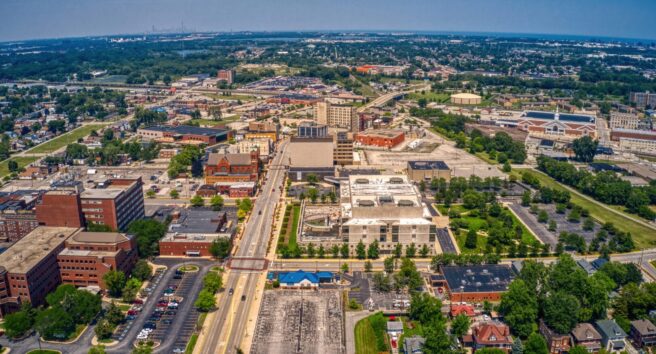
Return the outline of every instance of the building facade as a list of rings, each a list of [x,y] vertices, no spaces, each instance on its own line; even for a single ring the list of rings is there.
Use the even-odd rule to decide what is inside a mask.
[[[433,179],[438,179],[443,178],[446,182],[450,181],[451,175],[451,170],[443,161],[433,160],[428,161],[408,161],[407,166],[407,173],[409,178],[413,181],[418,183],[422,181],[429,181]]]
[[[640,122],[640,118],[636,114],[617,112],[611,112],[610,115],[609,125],[611,129],[637,129]]]
[[[539,327],[539,331],[546,340],[548,349],[550,354],[557,354],[566,353],[570,350],[571,346],[570,336],[567,334],[560,334],[549,328],[543,320],[540,320]]]
[[[141,219],[145,216],[143,189],[143,183],[140,176],[137,178],[119,178],[111,179],[92,189],[88,189],[81,193],[80,197],[80,201],[82,213],[88,227],[90,224],[105,225],[116,231],[120,231],[125,230],[130,223],[135,220]]]
[[[57,261],[61,276],[62,283],[73,285],[77,287],[97,286],[103,289],[107,288],[102,277],[108,272],[113,270],[122,272],[127,275],[131,272],[138,259],[137,247],[134,236],[119,233],[105,232],[78,232],[65,241],[65,248],[57,255]]]
[[[403,131],[372,130],[370,131],[360,132],[355,135],[355,140],[360,144],[364,145],[380,147],[385,148],[391,148],[396,146],[404,141],[405,135]]]
[[[297,130],[297,137],[302,138],[322,138],[328,136],[328,129],[327,125],[323,124],[319,124],[314,122],[305,122],[298,125]]]
[[[352,137],[348,133],[344,132],[339,132],[335,134],[334,157],[334,164],[338,166],[350,165],[353,164],[353,154],[354,152],[353,147],[354,141]]]
[[[641,108],[645,108],[648,106],[652,108],[656,108],[656,93],[642,92],[631,92],[629,98],[630,98],[630,102],[635,103],[637,107]]]
[[[632,151],[644,154],[656,155],[656,131],[619,129],[613,129],[611,132],[611,140],[619,143],[620,150]]]
[[[223,70],[218,70],[217,75],[218,80],[220,81],[224,81],[228,84],[232,84],[234,80],[234,71],[229,69],[225,69]]]
[[[562,114],[558,112],[527,111],[522,113],[518,121],[518,128],[532,135],[554,137],[561,137],[573,139],[587,135],[593,138],[597,138],[596,125],[596,118],[590,115],[574,114]]]
[[[314,114],[316,123],[332,127],[358,131],[359,127],[359,119],[354,106],[349,105],[335,104],[328,102],[318,102],[314,108]]]
[[[188,145],[214,145],[220,142],[227,141],[232,137],[231,131],[226,130],[182,125],[177,126],[154,126],[137,129],[137,135],[146,140],[152,140],[164,143]]]
[[[257,181],[259,174],[259,168],[260,164],[259,157],[259,150],[255,150],[248,153],[236,153],[238,154],[223,152],[211,153],[205,166],[204,171],[206,184],[213,184],[219,182],[242,182]]]

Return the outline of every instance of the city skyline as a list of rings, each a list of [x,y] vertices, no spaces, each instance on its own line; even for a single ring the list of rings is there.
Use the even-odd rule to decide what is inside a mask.
[[[575,2],[558,1],[534,1],[529,4],[516,0],[490,1],[474,0],[455,3],[421,0],[406,3],[366,0],[354,2],[340,1],[332,2],[320,0],[309,3],[296,0],[282,0],[271,2],[252,0],[233,2],[202,0],[189,0],[185,2],[140,0],[134,1],[114,0],[81,4],[73,0],[64,0],[54,4],[40,0],[15,1],[10,0],[0,3],[0,17],[5,25],[0,34],[0,41],[77,37],[145,33],[154,28],[170,30],[184,28],[191,31],[213,32],[249,31],[389,31],[516,34],[521,35],[563,35],[593,38],[597,37],[656,40],[656,29],[650,26],[649,14],[656,10],[656,4],[633,0],[620,3],[607,0],[599,1],[583,0]]]

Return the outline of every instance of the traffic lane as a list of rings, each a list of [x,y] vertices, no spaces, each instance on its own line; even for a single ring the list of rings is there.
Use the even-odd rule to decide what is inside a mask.
[[[214,348],[218,348],[218,342],[221,338],[221,330],[223,330],[229,310],[229,303],[234,295],[229,294],[230,289],[234,289],[237,285],[238,279],[238,274],[234,272],[231,272],[228,277],[225,288],[229,290],[221,296],[219,301],[217,318],[214,319],[209,325],[205,334],[209,338],[209,342],[206,341],[205,344],[201,350],[201,353],[206,354],[214,353]]]
[[[255,298],[255,290],[257,282],[257,274],[249,273],[247,276],[246,284],[242,293],[242,296],[247,296],[243,301],[240,297],[235,318],[237,323],[237,328],[232,330],[226,349],[226,353],[236,353],[237,348],[241,349],[241,344],[245,334],[245,327],[248,322],[248,313],[252,305]]]

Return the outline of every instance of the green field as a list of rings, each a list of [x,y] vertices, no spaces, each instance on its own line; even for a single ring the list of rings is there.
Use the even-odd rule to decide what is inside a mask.
[[[450,100],[450,95],[446,93],[439,93],[431,91],[427,91],[423,93],[412,93],[407,95],[407,98],[413,100],[418,100],[421,98],[425,98],[429,102],[446,103]]]
[[[13,157],[11,158],[0,162],[0,177],[6,176],[6,175],[10,174],[9,167],[8,169],[8,164],[9,160],[11,160],[16,161],[21,168],[26,166],[38,160],[40,158],[38,157]]]
[[[355,327],[355,340],[356,354],[378,354],[379,352],[377,342],[382,341],[386,343],[386,338],[385,328],[380,328],[376,331],[372,322],[385,323],[386,319],[381,312],[380,312],[358,321]]]
[[[656,230],[648,227],[628,218],[624,212],[618,210],[614,212],[604,208],[602,203],[587,198],[566,188],[562,185],[550,177],[542,173],[533,170],[523,169],[516,169],[511,172],[521,179],[521,172],[528,172],[537,177],[540,181],[541,185],[560,190],[566,190],[570,191],[571,197],[571,202],[579,206],[588,210],[593,218],[602,223],[611,222],[619,229],[626,232],[630,232],[635,243],[638,249],[652,248],[656,246],[656,237],[652,236],[656,234]],[[640,218],[636,215],[635,218]]]
[[[193,124],[198,123],[199,125],[214,126],[225,125],[239,120],[241,118],[237,115],[232,115],[230,116],[224,117],[224,118],[220,120],[206,119],[195,119],[191,120],[192,125]]]
[[[288,243],[290,247],[297,247],[297,232],[299,223],[300,215],[300,205],[293,205],[293,218],[292,223],[291,232],[289,236],[289,241]]]
[[[75,129],[71,131],[50,140],[33,148],[28,151],[30,153],[51,153],[56,151],[61,148],[66,146],[69,144],[77,142],[79,138],[84,138],[90,134],[92,130],[97,130],[103,127],[103,124],[90,124]]]

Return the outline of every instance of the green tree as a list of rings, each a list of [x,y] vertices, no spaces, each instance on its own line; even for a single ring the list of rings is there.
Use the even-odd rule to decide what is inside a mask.
[[[477,354],[506,354],[506,352],[500,349],[496,348],[483,348],[476,351]]]
[[[531,199],[531,194],[529,191],[525,191],[522,196],[522,200],[521,205],[525,207],[527,207],[530,205],[532,198]]]
[[[126,283],[126,279],[125,275],[122,271],[110,270],[103,276],[103,281],[105,284],[110,295],[114,297],[118,297],[121,296],[124,287]]]
[[[221,275],[220,275],[215,272],[209,272],[204,276],[203,281],[203,288],[206,289],[212,293],[215,293],[222,288],[223,282],[222,284],[222,279]]]
[[[543,223],[547,223],[549,219],[548,214],[545,210],[540,210],[538,213],[538,222]]]
[[[226,238],[218,238],[213,240],[209,248],[209,252],[214,258],[221,259],[225,259],[230,254],[231,246],[230,240]]]
[[[204,200],[201,196],[197,195],[196,195],[190,199],[191,205],[194,207],[202,207],[204,204]]]
[[[460,338],[467,333],[471,324],[470,318],[466,315],[461,313],[454,318],[451,325],[451,332],[455,337]]]
[[[107,320],[105,319],[100,319],[96,325],[94,329],[96,336],[101,340],[110,338],[113,333],[115,327]]]
[[[411,245],[406,246],[406,248],[405,253],[407,258],[412,258],[416,256],[416,247],[414,243],[409,244]]]
[[[574,140],[572,146],[574,152],[577,160],[584,162],[592,162],[598,146],[598,141],[593,139],[588,136],[584,136]]]
[[[367,251],[367,257],[371,259],[377,259],[379,256],[379,245],[377,240],[375,240],[368,246]]]
[[[533,331],[533,324],[537,321],[538,309],[538,305],[537,300],[531,292],[524,281],[520,279],[515,279],[510,285],[508,291],[502,295],[502,299],[499,308],[500,312],[504,315],[505,320],[513,331],[518,335],[525,338]]]
[[[547,325],[558,333],[563,334],[567,334],[575,327],[578,322],[578,320],[580,305],[576,297],[562,292],[556,292],[548,296],[544,305],[544,318]]]
[[[523,344],[520,338],[518,337],[517,336],[513,342],[511,350],[511,354],[522,354],[524,353],[524,349]]]
[[[470,228],[467,234],[465,241],[465,247],[471,249],[476,249],[477,245],[477,233],[475,229],[471,228]]]
[[[149,279],[152,274],[152,268],[148,263],[148,262],[142,259],[138,261],[137,262],[132,271],[132,276],[142,281]]]
[[[538,333],[531,333],[524,345],[524,353],[531,354],[549,354],[549,349],[548,351],[546,340]]]
[[[588,354],[589,352],[586,347],[585,347],[578,345],[569,350],[568,354]]]
[[[146,192],[146,196],[149,198],[154,198],[156,196],[156,192],[154,190],[150,189]]]
[[[358,259],[365,259],[366,257],[366,249],[364,243],[361,241],[357,244],[356,249],[356,255]]]
[[[364,271],[368,273],[370,273],[372,270],[372,264],[370,260],[366,260],[364,266]]]
[[[417,271],[415,263],[409,258],[403,258],[401,262],[401,266],[399,268],[399,272],[395,274],[395,284],[398,289],[403,289],[407,287],[410,291],[414,291],[422,285],[422,279],[420,273]]]
[[[395,258],[391,257],[387,257],[389,258],[385,258],[384,263],[384,269],[386,273],[390,274],[394,272],[395,266]]]
[[[197,299],[193,305],[200,311],[207,312],[213,309],[215,305],[215,299],[214,294],[210,291],[206,289],[202,289],[199,294]]]
[[[112,301],[105,312],[104,317],[106,319],[114,326],[122,322],[125,318],[122,312],[118,306],[116,305],[114,301]]]
[[[41,311],[37,314],[34,326],[38,333],[46,339],[67,339],[75,330],[75,322],[72,316],[60,306],[53,306]]]
[[[19,170],[19,166],[17,162],[13,160],[9,160],[8,163],[8,168],[10,172],[16,172]]]
[[[393,251],[393,256],[396,258],[401,258],[402,254],[403,248],[402,244],[398,243],[397,243]]]
[[[372,279],[374,289],[381,292],[389,292],[391,289],[391,281],[389,275],[386,275],[381,272],[377,272],[373,274]]]
[[[10,338],[17,338],[22,336],[28,332],[32,328],[33,324],[33,319],[29,311],[25,311],[21,310],[16,312],[5,315],[3,325],[7,335]]]
[[[430,251],[427,245],[425,243],[421,248],[419,252],[421,257],[424,258],[426,258],[430,252]]]
[[[88,354],[104,354],[106,353],[105,348],[103,345],[97,345],[99,346],[94,346],[89,349]]]
[[[349,258],[350,251],[349,248],[348,244],[345,243],[344,245],[343,243],[340,249],[340,252],[341,258]]]
[[[512,169],[510,163],[507,161],[503,163],[502,171],[506,173],[510,173]]]
[[[220,211],[222,208],[224,204],[224,200],[222,196],[218,195],[216,195],[211,198],[210,203],[211,206],[214,211]]]
[[[418,321],[422,324],[428,324],[434,321],[443,321],[444,319],[441,312],[441,307],[442,305],[439,299],[426,293],[414,293],[411,298],[410,308],[408,312],[410,319]]]
[[[309,188],[308,191],[308,197],[314,205],[314,202],[315,204],[317,200],[319,195],[318,190],[315,188]]]
[[[169,192],[169,196],[173,199],[178,199],[179,197],[179,191],[178,193],[177,189],[171,189],[170,194]]]

